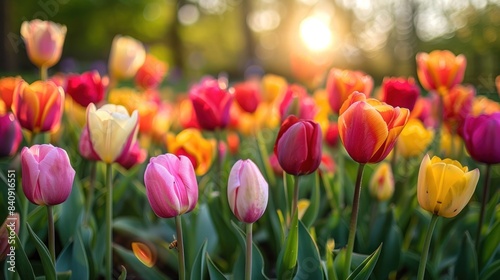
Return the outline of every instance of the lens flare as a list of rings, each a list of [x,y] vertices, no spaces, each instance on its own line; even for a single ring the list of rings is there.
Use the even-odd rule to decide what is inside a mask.
[[[303,41],[308,49],[312,51],[321,51],[325,50],[331,46],[333,41],[332,37],[332,33],[330,29],[326,20],[321,17],[317,16],[311,16],[304,19],[300,24],[300,36]]]

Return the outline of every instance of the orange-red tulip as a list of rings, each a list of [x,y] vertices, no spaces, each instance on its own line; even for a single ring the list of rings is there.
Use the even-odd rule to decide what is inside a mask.
[[[365,94],[369,97],[373,88],[373,81],[372,77],[362,72],[358,71],[342,70],[343,69],[332,68],[328,74],[326,87],[328,94],[328,99],[333,112],[338,113],[345,100],[355,91],[361,92]]]
[[[16,77],[5,77],[0,79],[0,98],[5,104],[7,111],[10,111],[13,100],[13,95],[15,88],[22,80],[23,79],[18,76]]]
[[[440,95],[445,95],[454,86],[462,82],[464,76],[466,65],[466,59],[464,55],[460,55],[456,56],[451,52],[447,50],[436,50],[429,53],[418,53],[416,57],[417,65],[417,72],[420,82],[425,89],[437,91]]]

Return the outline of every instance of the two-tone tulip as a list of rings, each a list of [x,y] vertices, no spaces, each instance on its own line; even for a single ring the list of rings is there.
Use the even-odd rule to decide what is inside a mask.
[[[405,108],[393,107],[375,99],[367,99],[364,93],[355,92],[345,101],[340,110],[340,115],[338,121],[340,138],[350,157],[358,163],[376,163],[385,159],[392,149],[399,135],[408,121],[409,114],[409,110]]]
[[[283,122],[277,136],[274,148],[274,152],[278,158],[278,162],[286,173],[298,176],[310,174],[317,170],[321,162],[322,152],[322,133],[319,124],[311,120],[302,120],[292,115]]]
[[[36,81],[30,85],[23,81],[16,86],[13,98],[12,109],[22,127],[30,131],[35,133],[53,131],[57,129],[60,125],[64,107],[64,93],[61,87],[56,86],[52,81]]]
[[[435,133],[431,130],[427,129],[419,119],[409,119],[406,125],[400,134],[398,140],[396,144],[397,148],[397,153],[405,158],[409,158],[423,154],[432,141]]]
[[[192,86],[189,92],[189,97],[192,102],[195,113],[200,127],[207,130],[214,130],[218,128],[224,128],[229,124],[230,116],[230,109],[234,96],[225,89],[221,88],[219,81],[209,77],[201,79],[201,82]]]
[[[476,117],[472,116],[467,117],[465,120],[463,132],[463,137],[467,150],[472,158],[477,161],[488,164],[495,164],[500,163],[500,113],[495,113],[490,115],[481,115]]]
[[[40,68],[48,68],[56,64],[60,59],[67,29],[66,26],[49,21],[44,21],[37,19],[28,22],[26,21],[21,24],[21,36],[25,43],[28,56],[31,62]]]
[[[108,86],[109,80],[107,76],[101,77],[97,71],[93,71],[89,71],[78,75],[74,74],[67,77],[66,88],[66,93],[70,95],[72,99],[82,106],[87,107],[91,103],[97,104],[103,100],[106,88]]]
[[[198,186],[194,169],[189,159],[184,156],[178,156],[171,154],[164,154],[150,159],[149,163],[146,168],[144,175],[144,181],[146,188],[146,192],[150,205],[157,216],[164,218],[171,218],[191,211],[195,208],[198,198]]]
[[[50,144],[45,144],[41,145],[34,145],[29,148],[25,146],[21,152],[22,181],[23,191],[29,201],[34,204],[51,206],[63,203],[71,193],[75,172],[70,163],[69,157],[65,150],[55,147]]]
[[[249,159],[244,160],[238,160],[231,169],[229,176],[227,193],[229,205],[234,215],[241,221],[247,223],[255,223],[263,214],[267,206],[269,188],[267,183],[259,169],[254,162]]]
[[[385,78],[382,84],[382,96],[381,101],[382,101],[394,107],[398,107],[405,108],[412,110],[420,94],[420,89],[415,83],[413,78],[404,79],[406,78]]]
[[[417,74],[421,84],[425,89],[435,91],[440,95],[444,95],[448,93],[448,91],[456,85],[462,82],[464,76],[466,65],[466,59],[464,55],[460,55],[456,56],[451,52],[447,50],[435,50],[430,53],[418,53],[416,57],[417,67]]]
[[[328,95],[329,104],[333,112],[338,114],[342,105],[354,91],[363,92],[367,97],[369,97],[373,88],[373,81],[372,77],[362,72],[358,71],[342,70],[343,69],[332,68],[328,74],[326,88]]]
[[[460,84],[455,86],[450,90],[448,94],[443,97],[443,105],[444,121],[450,128],[454,132],[458,131],[461,135],[463,123],[465,119],[472,111],[472,107],[474,98],[476,94],[476,91],[474,87],[470,85],[465,86]]]
[[[17,151],[20,144],[22,140],[22,130],[17,120],[13,114],[10,112],[4,115],[0,115],[0,158],[13,156]]]
[[[442,159],[435,156],[431,159],[429,155],[425,155],[421,163],[418,176],[417,191],[418,202],[422,208],[436,215],[451,218],[459,214],[467,204],[471,198],[474,192],[479,179],[480,172],[477,168],[469,172],[467,167],[462,165],[457,161],[450,159]]]
[[[116,35],[113,40],[108,63],[110,77],[114,80],[120,80],[134,77],[138,70],[144,63],[146,56],[145,48],[141,42],[131,37],[127,36]]]
[[[114,163],[122,153],[127,153],[136,142],[138,130],[138,114],[136,110],[130,115],[125,107],[119,105],[107,104],[98,109],[91,103],[87,108],[87,124],[89,137],[93,151],[98,155],[103,162],[108,163]]]
[[[0,99],[4,102],[8,112],[9,110],[10,112],[12,106],[14,91],[18,83],[22,82],[23,81],[21,77],[17,76],[18,77],[5,77],[0,79]]]

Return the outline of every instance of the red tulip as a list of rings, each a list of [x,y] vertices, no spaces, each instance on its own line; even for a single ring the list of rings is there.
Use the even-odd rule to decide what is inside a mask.
[[[373,80],[371,76],[359,71],[342,70],[340,69],[334,68],[330,70],[327,79],[327,83],[326,87],[328,95],[328,99],[333,112],[338,114],[341,107],[345,100],[355,91],[361,92],[365,94],[369,97],[373,88]]]
[[[405,108],[412,110],[420,94],[420,89],[415,83],[413,78],[406,79],[402,78],[385,78],[382,85],[382,96],[381,101],[382,101],[394,107],[398,107]]]
[[[235,100],[241,108],[246,112],[250,113],[254,113],[257,109],[257,108],[261,101],[261,96],[260,89],[259,85],[252,81],[248,81],[240,83],[233,85]]]
[[[319,124],[311,120],[300,120],[296,117],[292,115],[287,118],[282,124],[277,137],[274,148],[274,153],[276,154],[279,163],[285,172],[294,175],[304,175],[312,173],[318,168],[321,162],[322,150],[322,133]]]
[[[94,71],[85,72],[80,75],[69,75],[67,78],[66,93],[70,95],[77,103],[86,108],[91,102],[97,104],[103,100],[106,88],[108,86],[109,80],[106,76],[101,78],[98,72],[94,70]]]
[[[325,135],[325,141],[329,147],[337,147],[338,143],[339,135],[339,128],[337,123],[333,122],[331,122],[330,124],[329,122]]]
[[[135,76],[135,82],[138,87],[144,89],[154,89],[158,87],[161,83],[165,77],[167,72],[167,64],[150,54],[147,54],[144,63],[138,70]]]

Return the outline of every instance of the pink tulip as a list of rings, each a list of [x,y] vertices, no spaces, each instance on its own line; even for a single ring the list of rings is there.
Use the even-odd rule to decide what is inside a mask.
[[[22,175],[22,184],[24,193],[30,202],[39,205],[56,205],[65,201],[71,193],[75,172],[70,163],[69,158],[65,150],[55,147],[50,144],[44,144],[42,145],[34,145],[30,148],[24,147],[21,153]]]
[[[2,157],[13,156],[17,151],[20,144],[22,140],[22,130],[15,116],[11,113],[8,113],[0,117],[0,158]]]
[[[80,75],[69,75],[67,78],[66,93],[70,95],[72,99],[82,106],[87,107],[91,103],[98,103],[102,101],[104,97],[105,91],[109,81],[108,77],[101,77],[99,73],[95,70],[93,71],[85,72]]]
[[[132,146],[128,152],[124,153],[117,159],[117,163],[118,163],[123,167],[126,169],[129,169],[138,164],[140,164],[144,162],[147,156],[147,151],[144,149],[140,148],[139,143],[135,142],[136,143]]]
[[[245,160],[238,160],[233,166],[230,172],[227,192],[229,205],[234,215],[241,221],[247,223],[254,223],[262,216],[267,206],[268,200],[268,184],[258,168],[252,160],[249,159]]]
[[[301,119],[314,119],[318,111],[318,109],[315,103],[313,98],[308,95],[307,90],[303,87],[297,84],[289,85],[279,105],[279,111],[281,116],[281,120],[284,121],[289,115],[294,115]]]
[[[165,154],[156,157],[152,157],[145,171],[144,177],[144,181],[146,188],[146,192],[150,205],[157,216],[164,218],[171,218],[191,211],[195,208],[198,198],[198,186],[195,173],[193,166],[188,158],[184,156],[177,156],[173,154]]]
[[[79,152],[82,157],[86,159],[94,161],[97,161],[101,160],[99,156],[93,149],[92,146],[92,141],[91,143],[89,136],[88,127],[89,126],[85,125],[81,132],[79,143]]]
[[[54,22],[35,19],[35,20],[23,22],[21,26],[21,35],[25,43],[29,59],[39,68],[43,67],[48,68],[56,64],[60,59],[67,29],[66,26],[54,23]]]

